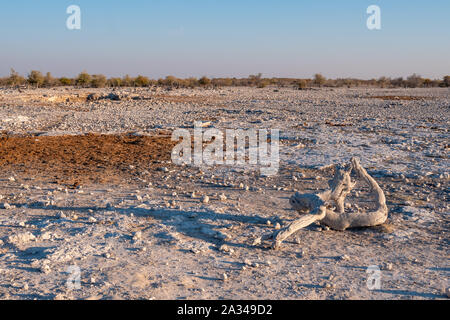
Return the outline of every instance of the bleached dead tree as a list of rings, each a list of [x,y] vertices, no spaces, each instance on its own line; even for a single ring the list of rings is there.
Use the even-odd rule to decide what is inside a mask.
[[[318,194],[307,194],[295,193],[290,199],[291,206],[303,216],[292,222],[287,226],[279,230],[272,234],[262,236],[255,241],[259,242],[268,239],[273,239],[273,248],[278,248],[284,240],[297,231],[317,221],[335,230],[343,230],[354,227],[362,227],[375,226],[385,222],[388,215],[388,210],[384,193],[377,183],[360,164],[358,158],[352,158],[349,164],[336,166],[334,178],[329,181],[330,189]],[[354,187],[357,182],[352,182],[350,174],[353,170],[370,187],[376,206],[373,211],[351,211],[345,212],[345,199]]]

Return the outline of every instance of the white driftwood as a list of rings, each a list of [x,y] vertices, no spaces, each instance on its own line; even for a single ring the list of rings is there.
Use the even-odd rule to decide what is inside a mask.
[[[335,230],[343,230],[354,227],[366,227],[379,225],[386,221],[388,214],[384,193],[377,183],[360,164],[358,158],[352,158],[350,164],[343,166],[336,166],[334,178],[329,181],[330,190],[317,194],[305,194],[295,193],[290,199],[290,204],[295,210],[304,215],[287,226],[270,235],[266,235],[258,239],[258,241],[265,239],[273,239],[273,248],[279,247],[284,240],[297,231],[317,221]],[[356,183],[351,181],[350,173],[353,171],[371,187],[371,191],[373,195],[376,206],[375,210],[367,212],[345,212],[345,198],[351,191]]]

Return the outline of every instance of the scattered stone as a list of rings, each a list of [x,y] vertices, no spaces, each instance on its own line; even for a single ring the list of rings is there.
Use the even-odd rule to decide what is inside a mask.
[[[227,200],[227,196],[223,193],[222,192],[219,196],[219,200],[222,201],[223,201]]]
[[[64,212],[60,211],[58,215],[58,218],[61,219],[67,218],[66,214]]]
[[[230,248],[226,245],[225,244],[221,246],[220,245],[219,251],[226,253],[232,254],[234,253],[234,249]]]
[[[382,265],[382,269],[384,270],[391,271],[393,270],[393,264],[391,263],[386,263]]]
[[[347,255],[345,254],[341,256],[340,255],[340,260],[343,261],[349,261],[350,259],[351,258]]]
[[[12,208],[14,207],[9,204],[5,202],[4,203],[0,203],[0,209],[5,209],[7,210]]]
[[[45,274],[49,274],[51,271],[51,269],[48,264],[43,264],[40,269],[41,272]]]
[[[201,202],[205,204],[209,203],[209,197],[206,195],[205,195],[201,198]]]
[[[9,236],[8,238],[8,242],[12,244],[20,244],[27,243],[27,242],[35,240],[37,238],[30,232],[29,231],[15,235]]]
[[[137,241],[142,239],[142,232],[140,231],[138,231],[134,233],[133,238],[134,241]]]
[[[50,240],[52,238],[52,234],[51,233],[47,231],[48,232],[46,232],[42,234],[41,233],[41,237],[40,235],[41,239],[45,241],[46,240]]]

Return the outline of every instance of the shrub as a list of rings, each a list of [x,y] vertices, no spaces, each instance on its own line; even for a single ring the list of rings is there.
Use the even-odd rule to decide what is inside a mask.
[[[300,90],[306,89],[307,87],[307,81],[303,79],[299,79],[301,80],[298,80],[297,84],[297,88]]]
[[[128,74],[123,77],[121,83],[122,81],[122,86],[127,87],[133,86],[134,84],[134,82],[132,78],[131,78]]]
[[[443,85],[446,87],[450,87],[450,76],[446,75],[448,76],[444,76],[443,79]]]
[[[185,85],[190,88],[193,88],[199,85],[199,83],[198,79],[194,77],[189,77],[191,78],[186,79],[186,81]]]
[[[7,80],[7,84],[11,86],[16,86],[24,84],[26,82],[25,78],[19,75],[15,70],[11,68],[11,70],[9,78]]]
[[[150,80],[146,77],[140,75],[134,79],[134,85],[137,87],[145,87],[149,86]]]
[[[44,82],[44,77],[40,71],[33,70],[29,73],[27,81],[30,85],[33,85],[37,87],[37,88],[43,84]]]
[[[271,84],[270,80],[266,79],[261,79],[263,80],[258,81],[257,86],[257,88],[264,88]]]
[[[211,84],[211,80],[205,76],[201,77],[199,80],[199,84],[202,86],[207,86]]]
[[[47,72],[44,78],[43,86],[44,85],[46,87],[52,87],[56,85],[56,79],[52,76],[50,72]]]
[[[164,85],[168,86],[172,86],[176,85],[177,82],[177,78],[173,76],[170,75],[166,77],[163,82],[164,82]]]
[[[405,86],[405,82],[403,78],[401,77],[397,78],[391,80],[391,84],[396,87],[403,87]]]
[[[122,86],[122,79],[117,77],[113,77],[115,78],[110,78],[108,81],[108,85],[112,87],[118,87]]]
[[[91,77],[88,73],[83,71],[83,72],[78,75],[75,81],[76,85],[83,87],[86,87],[90,85],[91,83]]]
[[[66,86],[70,86],[74,84],[74,80],[66,77],[61,77],[63,78],[59,78],[58,81],[61,84],[59,85]]]
[[[406,81],[407,82],[407,86],[411,88],[421,87],[423,84],[423,80],[420,75],[418,75],[414,73],[414,74],[408,77]]]
[[[106,86],[107,82],[107,80],[105,76],[101,74],[99,75],[93,75],[91,81],[91,86],[95,88],[101,88]]]
[[[326,79],[323,75],[319,74],[315,74],[314,77],[314,81],[313,79],[314,84],[320,87],[324,85],[326,83]]]

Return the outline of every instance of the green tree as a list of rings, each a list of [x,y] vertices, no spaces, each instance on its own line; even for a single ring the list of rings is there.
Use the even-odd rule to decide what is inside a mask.
[[[87,87],[88,86],[91,84],[91,76],[86,72],[84,71],[78,75],[75,81],[76,85],[83,87]]]
[[[58,80],[60,84],[60,85],[65,86],[69,86],[73,85],[74,82],[73,79],[71,79],[66,77],[62,77],[58,79]]]
[[[137,75],[139,76],[135,78],[134,81],[135,86],[140,87],[145,87],[149,86],[150,81],[149,78],[141,75]]]

